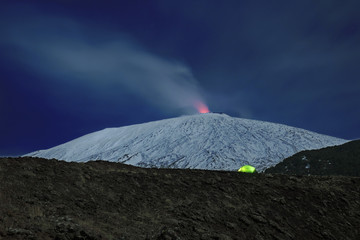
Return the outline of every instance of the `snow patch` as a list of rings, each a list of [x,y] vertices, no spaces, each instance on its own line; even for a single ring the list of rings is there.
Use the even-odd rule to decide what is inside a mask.
[[[33,156],[51,159],[55,158],[61,160],[81,162],[97,159],[120,162],[137,166],[150,167],[187,168],[207,169],[230,170],[237,171],[241,166],[249,164],[256,167],[259,172],[275,165],[284,159],[302,150],[308,150],[343,144],[346,140],[332,137],[280,124],[231,117],[225,114],[208,113],[181,117],[117,128],[109,128],[89,134],[52,148],[27,154],[27,156]]]

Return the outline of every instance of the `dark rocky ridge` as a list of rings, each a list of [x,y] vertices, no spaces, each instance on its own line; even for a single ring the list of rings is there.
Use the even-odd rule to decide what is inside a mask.
[[[309,175],[332,175],[355,176],[360,177],[360,140],[356,140],[349,142],[342,145],[324,148],[317,150],[309,150],[300,152],[286,159],[274,166],[265,170],[266,173],[279,173],[286,174]]]
[[[273,174],[249,174],[221,171],[166,169],[145,169],[121,164],[100,161],[84,163],[69,163],[62,161],[33,158],[1,158],[0,166],[0,238],[5,239],[360,239],[360,178],[340,176],[293,176]]]

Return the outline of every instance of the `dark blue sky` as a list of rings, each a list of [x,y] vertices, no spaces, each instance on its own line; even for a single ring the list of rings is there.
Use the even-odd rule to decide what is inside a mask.
[[[0,8],[0,155],[17,155],[54,146],[88,133],[108,127],[117,127],[195,113],[194,103],[205,102],[213,112],[224,112],[232,116],[275,122],[302,128],[329,135],[349,139],[360,138],[360,13],[360,1],[305,0],[301,1],[211,1],[170,1],[166,0],[142,1],[12,1],[1,0]]]

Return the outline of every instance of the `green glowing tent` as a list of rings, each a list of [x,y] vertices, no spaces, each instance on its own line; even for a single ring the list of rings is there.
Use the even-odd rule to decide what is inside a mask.
[[[252,173],[256,172],[256,171],[255,167],[249,165],[245,165],[241,167],[238,171],[239,172]]]

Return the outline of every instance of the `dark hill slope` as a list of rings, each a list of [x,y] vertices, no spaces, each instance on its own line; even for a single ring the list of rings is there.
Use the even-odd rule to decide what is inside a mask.
[[[265,171],[267,173],[281,173],[285,174],[312,175],[333,175],[356,176],[360,177],[360,140],[356,140],[337,146],[324,148],[319,150],[303,151],[296,154],[282,161],[275,166],[270,168]]]
[[[346,177],[295,176],[262,174],[243,174],[235,172],[196,170],[162,169],[143,169],[121,164],[100,161],[84,163],[69,163],[62,161],[33,158],[2,158],[0,164],[0,239],[228,239],[360,239],[360,178]]]

